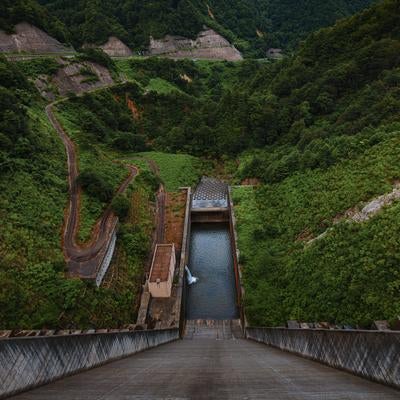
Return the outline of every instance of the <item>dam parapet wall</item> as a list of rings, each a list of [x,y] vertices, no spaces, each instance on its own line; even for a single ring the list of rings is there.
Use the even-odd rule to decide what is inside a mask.
[[[367,379],[395,387],[400,389],[400,366],[399,362],[400,346],[400,332],[380,331],[348,330],[318,329],[261,328],[249,327],[246,331],[246,338],[272,346],[295,354],[310,359],[323,363],[332,367],[346,371]]]
[[[46,337],[28,337],[0,339],[0,381],[2,385],[0,389],[0,399],[49,383],[57,379],[99,366],[106,363],[179,339],[179,329],[173,329],[123,332],[93,333],[58,335]]]

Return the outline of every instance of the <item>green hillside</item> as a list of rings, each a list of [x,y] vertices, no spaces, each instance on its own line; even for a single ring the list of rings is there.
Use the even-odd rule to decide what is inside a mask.
[[[290,319],[321,320],[367,326],[375,319],[393,319],[400,314],[398,266],[400,218],[398,202],[388,206],[370,220],[360,223],[346,222],[346,215],[380,195],[391,192],[400,180],[399,158],[400,118],[400,5],[397,0],[386,0],[369,9],[312,34],[293,55],[279,62],[244,61],[240,63],[134,58],[113,61],[108,57],[95,52],[91,55],[113,70],[113,77],[122,76],[128,81],[78,96],[71,94],[56,106],[57,116],[76,144],[82,174],[79,180],[83,193],[80,241],[88,238],[91,227],[112,196],[113,191],[127,172],[121,163],[135,162],[143,171],[119,205],[124,211],[113,267],[119,271],[118,279],[99,289],[77,279],[67,280],[59,238],[67,196],[66,167],[63,147],[44,114],[45,102],[33,86],[33,81],[42,74],[53,76],[60,66],[46,59],[10,62],[0,58],[0,186],[0,317],[5,327],[87,327],[120,326],[133,320],[152,227],[152,204],[159,179],[151,173],[146,160],[151,159],[160,165],[160,176],[169,190],[194,183],[203,172],[228,175],[236,184],[249,177],[261,184],[254,188],[240,188],[234,191],[243,277],[246,290],[245,305],[248,318],[254,324],[279,325]],[[113,13],[112,2],[108,2],[111,27],[115,26],[134,40],[130,30]],[[53,9],[65,9],[65,17],[77,22],[71,26],[82,27],[69,3],[60,1]],[[173,25],[173,9],[198,3],[171,2],[170,19],[159,13]],[[217,21],[218,7],[211,1],[211,12]],[[168,26],[156,23],[160,36]],[[101,2],[85,2],[95,10]],[[128,197],[133,203],[125,209]],[[80,37],[79,29],[71,35]]]
[[[124,41],[136,51],[146,49],[150,36],[158,38],[171,34],[194,38],[204,25],[214,28],[234,44],[248,56],[263,57],[268,47],[293,48],[309,33],[321,27],[333,24],[337,19],[350,15],[371,4],[373,0],[360,0],[354,1],[346,0],[336,1],[330,0],[322,3],[316,0],[309,1],[243,0],[213,0],[206,2],[199,0],[154,0],[150,1],[140,0],[80,0],[73,2],[62,0],[37,0],[13,2],[9,1],[2,2],[1,11],[0,27],[9,31],[15,23],[26,20],[39,26],[63,41],[71,41],[77,47],[87,43],[103,44],[111,34]]]
[[[356,1],[346,0],[335,1],[331,0],[326,1],[306,0],[295,1],[291,0],[212,0],[208,3],[214,17],[217,22],[234,33],[237,37],[250,43],[250,47],[255,54],[261,55],[265,54],[265,49],[272,47],[282,48],[288,50],[295,48],[299,42],[312,32],[320,28],[334,24],[336,20],[346,17],[370,5],[374,1],[368,0],[360,0]]]
[[[263,135],[258,138],[268,145],[261,150],[250,150],[242,156],[237,178],[258,177],[264,184],[256,189],[243,189],[235,191],[238,219],[239,242],[244,268],[247,314],[253,323],[262,325],[283,324],[287,319],[324,320],[368,327],[375,318],[396,319],[400,309],[397,292],[400,282],[397,274],[400,220],[397,202],[364,223],[345,222],[348,211],[359,209],[378,196],[392,191],[399,177],[400,93],[399,88],[400,68],[400,4],[391,0],[311,36],[297,54],[272,72],[268,67],[259,71],[251,85],[251,99],[265,98],[269,109],[262,119]],[[328,233],[312,243],[306,244],[324,232]]]
[[[0,4],[0,29],[1,29],[9,33],[13,32],[14,25],[20,22],[28,22],[42,29],[52,36],[62,42],[67,43],[70,41],[70,35],[65,25],[53,15],[44,7],[43,7],[35,0],[3,0]]]

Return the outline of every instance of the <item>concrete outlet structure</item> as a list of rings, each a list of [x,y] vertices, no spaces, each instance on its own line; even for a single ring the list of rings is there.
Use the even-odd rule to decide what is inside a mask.
[[[148,284],[149,291],[152,297],[157,298],[166,298],[171,296],[173,278],[176,262],[175,248],[174,244],[157,244],[154,253]]]

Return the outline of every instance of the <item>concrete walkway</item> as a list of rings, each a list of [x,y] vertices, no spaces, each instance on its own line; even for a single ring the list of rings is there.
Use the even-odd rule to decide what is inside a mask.
[[[304,400],[367,400],[371,399],[388,400],[400,399],[400,392],[386,387],[290,354],[245,339],[231,340],[195,339],[174,342],[139,354],[53,383],[15,397],[15,400],[133,400],[153,399],[157,400],[210,399],[223,399]]]

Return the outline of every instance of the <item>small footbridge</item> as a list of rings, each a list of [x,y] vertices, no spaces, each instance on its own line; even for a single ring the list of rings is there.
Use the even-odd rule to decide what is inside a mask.
[[[180,292],[183,296],[180,323],[167,329],[155,330],[137,330],[133,329],[85,332],[64,332],[57,335],[0,339],[0,399],[15,394],[15,400],[94,400],[195,399],[346,400],[394,400],[400,398],[400,332],[320,329],[254,328],[247,325],[242,306],[242,293],[235,238],[235,223],[228,186],[214,179],[204,178],[191,196],[188,195],[186,240],[187,250],[181,266],[186,263],[199,281],[193,286],[182,285]]]

